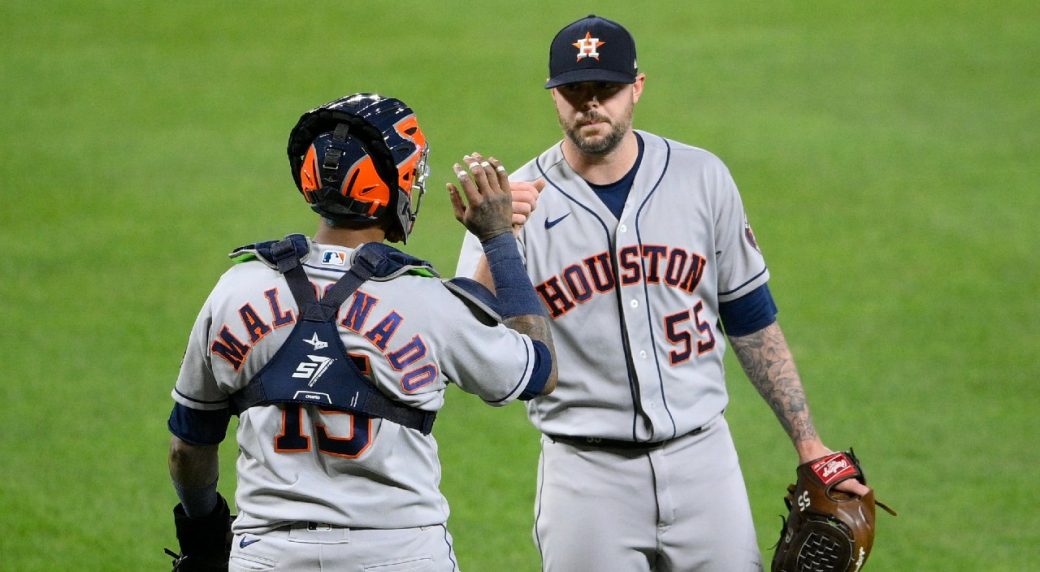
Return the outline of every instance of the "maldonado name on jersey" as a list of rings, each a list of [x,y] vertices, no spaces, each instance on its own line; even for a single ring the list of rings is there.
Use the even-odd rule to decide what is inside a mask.
[[[392,345],[393,337],[405,319],[397,310],[375,312],[380,300],[359,289],[348,304],[344,304],[336,318],[337,324],[365,339],[385,357],[395,371],[401,372],[400,387],[407,393],[412,393],[438,378],[439,372],[436,364],[431,361],[427,345],[420,334],[401,344]],[[269,311],[266,318],[250,303],[244,303],[238,308],[241,330],[247,332],[245,336],[238,336],[228,324],[224,324],[210,346],[211,353],[225,360],[235,371],[239,370],[252,348],[274,329],[294,324],[297,318],[292,310],[282,310],[281,293],[277,287],[264,291]]]

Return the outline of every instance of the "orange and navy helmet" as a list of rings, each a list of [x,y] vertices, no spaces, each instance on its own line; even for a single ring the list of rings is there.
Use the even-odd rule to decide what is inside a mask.
[[[417,216],[428,173],[428,145],[413,110],[397,99],[362,93],[344,97],[304,113],[289,135],[288,157],[296,185],[313,210],[336,223],[349,225],[383,222],[387,231],[387,239],[393,242],[406,241]]]

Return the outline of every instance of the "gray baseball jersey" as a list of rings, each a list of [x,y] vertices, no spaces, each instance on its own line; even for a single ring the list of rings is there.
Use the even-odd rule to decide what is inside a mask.
[[[307,405],[251,407],[241,414],[237,431],[238,473],[236,533],[263,533],[288,523],[310,521],[351,528],[409,528],[445,523],[449,507],[439,490],[440,470],[435,439],[388,421]],[[368,281],[341,306],[337,322],[346,351],[384,394],[411,406],[430,411],[441,409],[448,381],[494,405],[503,405],[517,398],[527,386],[536,359],[530,338],[499,324],[456,296],[439,279],[405,274],[386,281]],[[299,311],[282,274],[258,260],[235,265],[222,276],[203,306],[193,328],[172,397],[183,406],[204,411],[228,408],[228,396],[246,385],[285,342]],[[349,266],[352,249],[311,243],[303,268],[319,291],[335,282]],[[319,363],[299,373],[319,376]]]
[[[546,186],[519,237],[528,272],[551,317],[560,377],[555,392],[528,403],[530,420],[544,433],[639,441],[664,441],[701,427],[725,409],[727,403],[723,359],[726,344],[719,326],[719,303],[739,298],[765,283],[769,275],[746,218],[739,192],[725,165],[712,153],[640,131],[645,151],[620,219],[616,218],[584,180],[569,167],[558,143],[511,175],[514,180],[546,179]],[[473,276],[482,251],[474,236],[466,235],[457,275]]]

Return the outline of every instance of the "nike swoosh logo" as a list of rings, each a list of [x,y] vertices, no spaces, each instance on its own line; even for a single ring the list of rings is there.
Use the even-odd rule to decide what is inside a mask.
[[[239,546],[243,549],[250,545],[262,540],[259,538],[253,538],[251,539],[243,536],[240,542]]]
[[[552,220],[546,220],[544,224],[546,230],[550,229],[558,224],[566,218],[572,213],[570,211],[556,219]]]

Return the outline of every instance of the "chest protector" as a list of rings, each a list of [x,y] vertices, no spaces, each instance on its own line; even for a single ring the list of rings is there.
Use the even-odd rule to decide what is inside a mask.
[[[381,243],[366,243],[355,252],[351,267],[319,300],[302,267],[301,258],[309,252],[308,240],[302,235],[289,235],[283,241],[259,243],[236,250],[232,255],[236,259],[248,258],[252,255],[263,259],[283,273],[299,309],[299,318],[287,340],[244,388],[230,396],[234,412],[239,413],[255,405],[288,404],[316,405],[327,409],[357,413],[380,418],[417,430],[427,436],[431,431],[437,413],[424,411],[404,404],[386,396],[363,374],[347,353],[335,321],[341,304],[369,278],[388,279],[409,272],[437,276],[429,264]]]

